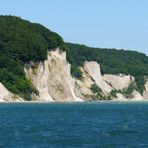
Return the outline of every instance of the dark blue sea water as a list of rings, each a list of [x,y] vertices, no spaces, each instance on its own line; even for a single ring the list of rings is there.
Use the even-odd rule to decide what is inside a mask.
[[[95,148],[101,147],[105,148],[124,147],[148,147],[148,103],[132,102],[121,103],[113,102],[96,102],[94,103],[89,103],[51,104],[38,103],[20,104],[0,104],[0,148],[53,148],[59,148],[74,147],[78,148],[80,147],[84,148],[91,147],[89,148],[97,147]]]

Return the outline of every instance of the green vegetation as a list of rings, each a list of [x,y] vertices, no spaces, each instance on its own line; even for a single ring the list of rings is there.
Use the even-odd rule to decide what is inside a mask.
[[[105,98],[103,95],[102,89],[96,84],[92,84],[90,90],[91,88],[91,90],[93,93],[92,99],[97,100],[104,100]]]
[[[66,48],[67,54],[67,58],[69,62],[73,65],[78,66],[82,66],[85,61],[98,61],[96,62],[100,63],[101,69],[102,74],[106,74],[104,73],[111,74],[120,74],[118,73],[130,74],[134,76],[136,80],[137,84],[137,90],[139,90],[141,94],[142,93],[144,89],[144,83],[145,85],[144,76],[148,76],[148,58],[145,54],[134,51],[130,51],[111,49],[105,49],[88,47],[84,45],[75,44],[67,43],[67,50]]]
[[[113,98],[116,98],[117,96],[118,91],[115,89],[110,92],[112,93],[110,93]]]
[[[45,60],[47,57],[47,50],[50,50],[56,48],[57,46],[64,47],[64,43],[61,37],[57,34],[49,30],[42,26],[42,25],[23,20],[21,18],[12,16],[0,16],[0,70],[0,82],[1,82],[11,91],[28,100],[30,100],[31,99],[30,94],[33,93],[37,93],[37,92],[31,82],[26,79],[24,71],[24,65],[25,63],[29,63],[30,61],[37,62]]]
[[[10,16],[0,16],[0,76],[0,80],[9,90],[18,95],[25,98],[25,99],[30,100],[31,98],[30,94],[34,93],[36,94],[38,93],[30,81],[26,79],[24,69],[24,65],[30,63],[30,61],[37,63],[46,59],[47,59],[47,51],[55,49],[57,47],[59,47],[67,52],[67,59],[71,64],[71,72],[74,77],[81,79],[82,77],[82,73],[79,66],[82,66],[85,61],[96,61],[101,64],[101,70],[102,74],[106,73],[111,74],[117,74],[119,73],[130,74],[134,76],[136,80],[137,84],[135,89],[136,89],[142,93],[144,88],[145,81],[144,77],[148,75],[148,57],[144,54],[133,51],[128,51],[112,49],[91,48],[84,45],[73,44],[67,43],[65,44],[62,38],[56,33],[49,30],[43,26],[39,24],[35,23],[31,23],[18,17]],[[96,85],[92,85],[91,89],[98,98],[102,99],[102,94],[100,89]],[[131,92],[130,87],[126,93]],[[115,92],[112,92],[112,95],[115,96]]]
[[[101,94],[102,92],[101,88],[96,84],[92,84],[91,87],[92,92],[95,94]]]
[[[130,96],[133,92],[135,88],[136,90],[136,85],[133,83],[132,82],[129,86],[129,87],[122,91],[122,92],[127,98],[130,97]]]
[[[134,88],[142,94],[143,94],[143,91],[145,88],[146,81],[144,76],[139,75],[135,77],[135,79],[137,86],[138,87]]]
[[[77,66],[72,65],[71,68],[71,72],[72,76],[73,76],[78,79],[81,79],[82,77],[82,73],[79,67]]]

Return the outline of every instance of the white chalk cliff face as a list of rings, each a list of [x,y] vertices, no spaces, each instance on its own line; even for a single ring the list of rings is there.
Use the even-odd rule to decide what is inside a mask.
[[[100,66],[97,62],[93,61],[90,62],[86,61],[83,66],[82,68],[81,66],[82,76],[82,80],[75,80],[75,89],[74,87],[75,92],[77,95],[78,96],[84,99],[85,100],[91,100],[91,98],[93,95],[93,93],[90,88],[94,84],[98,85],[99,89],[100,87],[105,96],[109,96],[107,95],[112,91],[112,87],[105,82],[102,78],[100,70]]]
[[[123,74],[117,75],[106,74],[103,76],[103,80],[109,83],[114,89],[119,90],[123,90],[124,88],[128,88],[128,87],[132,82],[133,80],[134,82],[134,78],[132,76],[128,75],[121,75]]]
[[[137,91],[135,89],[131,95],[131,99],[136,101],[140,101],[144,99],[143,96]]]
[[[49,74],[48,65],[48,61],[46,60],[47,61],[41,62],[39,63],[38,67],[33,69],[30,67],[26,69],[25,68],[26,75],[29,80],[30,78],[35,87],[38,91],[39,92],[39,96],[34,97],[35,100],[42,101],[47,101],[52,102],[53,100],[48,91],[48,78]]]
[[[103,80],[109,83],[113,88],[114,89],[123,91],[121,90],[123,90],[128,88],[130,84],[135,82],[135,80],[133,76],[129,75],[125,75],[121,74],[117,75],[106,74],[103,76]],[[138,91],[134,90],[131,95],[130,98],[127,99],[132,100],[137,100],[137,101],[145,99],[143,97]],[[124,99],[124,101],[126,97],[122,94],[121,93],[117,93],[117,99],[120,100]]]
[[[103,76],[102,77],[100,70],[100,66],[97,62],[91,61],[93,62],[85,62],[83,68],[82,66],[81,70],[83,74],[83,78],[80,82],[80,80],[76,80],[76,83],[75,92],[78,96],[83,98],[84,100],[88,97],[92,96],[93,94],[90,89],[91,85],[93,84],[97,84],[101,89],[106,97],[109,96],[112,90],[121,90],[121,91],[128,88],[130,84],[134,82],[134,77],[133,77],[129,75],[122,75],[124,74],[116,75],[107,74]],[[116,97],[111,98],[119,101],[134,100],[143,100],[143,98],[141,94],[138,91],[134,90],[130,97],[130,98],[127,99],[122,93],[117,92]]]
[[[85,62],[84,66],[84,70],[90,75],[97,85],[101,88],[104,93],[110,93],[112,91],[112,87],[105,82],[102,78],[100,70],[100,66],[97,62],[91,61],[93,62]]]
[[[123,94],[119,93],[116,94],[117,97],[115,99],[119,101],[127,101],[128,100]]]
[[[103,96],[107,96],[106,97],[110,96],[110,95],[113,90],[117,90],[116,97],[114,99],[122,101],[127,100],[139,100],[148,99],[148,80],[145,86],[145,90],[142,96],[138,91],[134,90],[130,98],[127,99],[122,93],[121,91],[129,87],[129,86],[133,81],[134,83],[134,77],[133,77],[129,75],[113,75],[109,74],[101,75],[100,66],[97,62],[93,61],[90,62],[86,61],[83,66],[84,67],[80,67],[80,68],[82,72],[82,79],[80,80],[76,79],[71,76],[70,69],[71,65],[67,62],[66,57],[66,52],[64,52],[57,48],[56,50],[48,52],[48,59],[43,62],[37,63],[33,63],[33,62],[25,66],[24,71],[25,69],[26,76],[29,80],[30,79],[33,84],[38,91],[39,92],[38,96],[32,94],[32,100],[35,101],[59,102],[71,102],[80,101],[91,100],[93,95],[94,95],[91,89],[91,85],[95,84],[102,90]],[[23,101],[23,99],[12,93],[7,90],[5,86],[1,83],[0,84],[0,102],[13,101]],[[120,93],[118,90],[121,90]]]
[[[145,85],[145,90],[143,94],[143,98],[146,100],[148,100],[148,79]]]
[[[21,101],[22,103],[23,99],[12,93],[8,91],[6,87],[1,83],[0,84],[0,102],[11,102],[15,101],[16,102],[20,102]]]
[[[34,71],[31,67],[28,69],[26,69],[26,73],[28,78],[31,79],[34,85],[38,91],[39,92],[39,96],[37,99],[37,100],[46,101],[66,102],[81,101],[83,101],[75,95],[73,87],[74,87],[73,84],[74,83],[70,73],[70,65],[66,60],[66,52],[60,51],[60,49],[58,49],[54,51],[50,51],[48,54],[48,59],[45,61],[39,64],[37,68]]]
[[[89,74],[85,71],[83,67],[80,68],[82,72],[82,78],[81,80],[75,79],[74,80],[75,84],[74,82],[74,91],[77,96],[85,100],[90,100],[92,95],[93,95],[92,91],[90,89],[92,84],[94,84],[94,82]]]
[[[48,61],[49,75],[48,80],[49,78],[48,89],[49,87],[49,92],[54,100],[57,101],[63,102],[64,101],[83,101],[75,95],[73,87],[73,80],[71,76],[70,69],[70,64],[67,62],[66,57],[66,52],[61,51],[58,49],[55,51],[53,51],[49,52],[48,57]]]

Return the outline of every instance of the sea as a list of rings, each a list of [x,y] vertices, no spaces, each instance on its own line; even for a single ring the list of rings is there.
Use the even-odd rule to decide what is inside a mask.
[[[148,102],[96,102],[74,103],[0,103],[0,148],[68,148],[133,148],[139,148],[148,147]]]

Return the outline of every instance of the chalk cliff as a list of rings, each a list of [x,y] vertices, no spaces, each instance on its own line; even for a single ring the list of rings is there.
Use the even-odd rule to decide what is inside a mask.
[[[38,64],[34,69],[31,67],[30,67],[25,70],[27,75],[28,79],[32,79],[31,80],[38,91],[39,93],[39,97],[35,98],[38,100],[45,101],[68,102],[79,101],[83,101],[75,95],[73,87],[73,80],[70,73],[70,65],[66,60],[66,52],[61,51],[60,49],[56,49],[56,50],[48,52],[48,59],[45,61]]]
[[[49,52],[48,53],[48,57],[45,61],[37,63],[32,63],[26,64],[24,68],[27,78],[30,79],[33,84],[38,92],[38,95],[32,94],[32,100],[35,101],[59,102],[69,102],[82,101],[91,100],[94,96],[93,92],[90,87],[95,84],[101,91],[101,95],[107,98],[119,100],[123,101],[124,100],[139,100],[148,99],[148,80],[145,86],[145,90],[143,96],[137,91],[135,89],[127,99],[122,91],[128,88],[135,80],[133,76],[120,74],[118,75],[113,75],[109,74],[101,75],[100,65],[94,61],[88,62],[87,60],[81,68],[82,74],[82,79],[77,79],[72,77],[70,71],[71,65],[67,62],[66,57],[66,52],[62,51],[58,48],[54,50]],[[23,99],[12,93],[8,91],[4,85],[0,82],[0,101],[23,101]],[[113,92],[115,93],[113,97]]]
[[[34,100],[43,101],[47,101],[52,102],[53,100],[48,91],[48,83],[49,83],[48,79],[49,73],[48,66],[48,62],[47,60],[43,62],[40,62],[38,65],[37,63],[35,67],[34,65],[36,64],[32,64],[34,66],[33,69],[31,65],[30,67],[31,64],[26,66],[25,69],[26,74],[27,78],[31,80],[37,90],[38,90],[39,94],[38,96],[34,96],[33,99]]]
[[[119,50],[106,48],[95,48],[84,45],[70,43],[66,43],[61,36],[38,23],[34,23],[16,16],[8,16],[2,15],[0,18],[0,87],[0,101],[21,101],[25,100],[34,101],[59,102],[67,102],[91,100],[114,100],[112,99],[121,100],[139,100],[148,99],[148,80],[145,85],[145,81],[148,76],[148,56],[143,53],[132,51]],[[123,74],[119,73],[123,72]],[[129,74],[131,75],[124,75]]]
[[[107,74],[103,75],[103,80],[105,81],[113,87],[114,89],[119,90],[123,90],[124,88],[128,88],[128,87],[132,82],[133,80],[134,82],[134,78],[133,77],[129,75],[125,75],[121,74],[117,75],[116,75]]]
[[[140,101],[144,99],[143,97],[138,91],[134,90],[131,95],[131,99],[136,101]]]
[[[0,85],[0,102],[14,102],[12,101],[18,102],[23,101],[23,99],[16,95],[7,90],[7,89],[1,82]]]
[[[123,92],[123,90],[128,89],[128,88],[130,85],[135,83],[135,80],[133,76],[129,75],[120,74],[118,75],[105,74],[103,77],[103,80],[110,84],[112,87],[114,89],[118,91],[121,90],[119,91]],[[138,91],[134,90],[133,91],[129,97],[127,98],[122,94],[117,92],[117,98],[118,100],[125,99],[125,98],[131,100],[143,100],[144,98]]]
[[[148,100],[148,79],[145,85],[145,90],[143,94],[143,98],[146,100]]]
[[[92,61],[94,62],[85,62],[84,67],[85,70],[91,77],[95,82],[102,90],[104,93],[110,93],[112,91],[112,87],[105,82],[102,78],[100,70],[100,65],[96,62]]]
[[[91,89],[91,87],[94,83],[95,84],[101,89],[102,93],[102,95],[108,96],[108,94],[112,91],[112,87],[105,82],[102,78],[100,70],[100,66],[97,62],[93,61],[90,62],[86,61],[81,69],[83,76],[82,74],[82,79],[80,80],[75,80],[75,92],[77,95],[85,100],[91,100],[94,94],[93,93]]]

